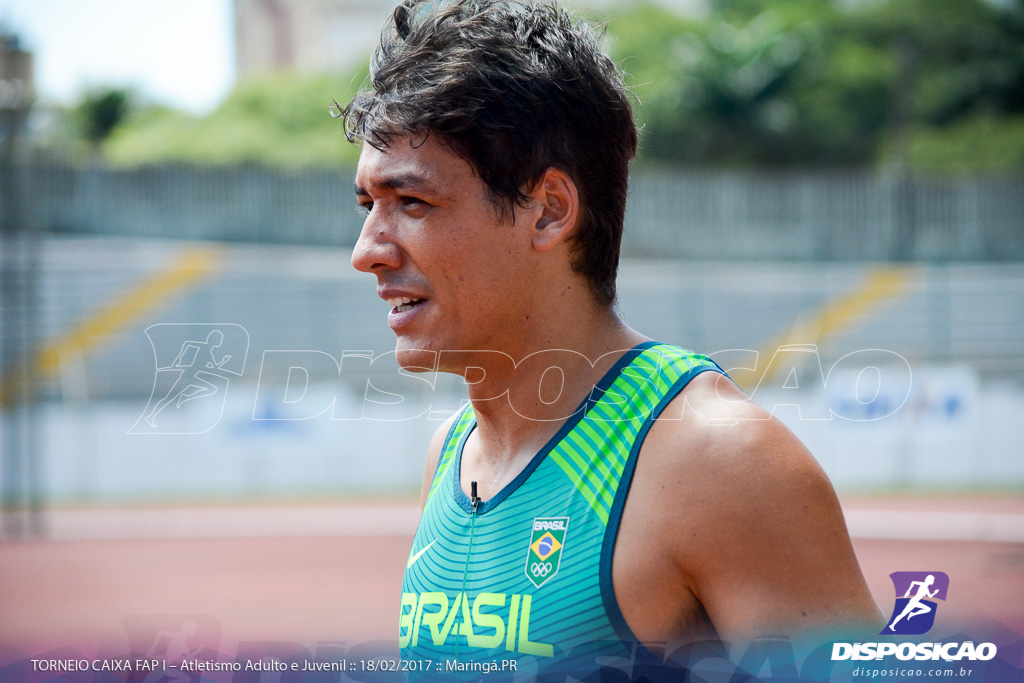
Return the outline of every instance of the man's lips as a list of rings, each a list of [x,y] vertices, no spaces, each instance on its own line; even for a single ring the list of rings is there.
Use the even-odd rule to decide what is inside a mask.
[[[397,299],[406,298],[413,300],[427,298],[428,294],[425,288],[406,288],[387,285],[381,284],[378,286],[377,291],[378,296],[386,301]]]
[[[385,288],[378,290],[378,295],[387,302],[392,309],[401,312],[424,302],[428,299],[425,294],[412,290],[402,290],[394,288]]]
[[[426,301],[426,299],[415,299],[408,297],[397,297],[392,299],[388,299],[387,302],[396,312],[403,312]]]
[[[429,301],[428,297],[422,292],[393,288],[383,288],[378,291],[378,295],[388,303],[391,308],[388,315],[389,326],[395,331],[409,323],[421,307]]]

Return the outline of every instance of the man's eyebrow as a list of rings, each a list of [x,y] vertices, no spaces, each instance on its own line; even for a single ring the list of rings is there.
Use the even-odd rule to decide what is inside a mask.
[[[393,190],[402,189],[409,189],[419,191],[436,192],[435,188],[423,176],[413,173],[405,173],[387,177],[374,184],[380,188]],[[356,182],[354,185],[354,191],[357,196],[369,195],[368,191]]]

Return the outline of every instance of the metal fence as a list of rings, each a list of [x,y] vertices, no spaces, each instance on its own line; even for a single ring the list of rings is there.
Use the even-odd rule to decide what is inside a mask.
[[[816,261],[899,261],[1024,260],[1024,179],[890,180],[867,175],[791,173],[787,174],[678,172],[669,174],[636,174],[627,223],[627,244],[632,254],[653,256],[662,254],[677,258],[711,258]]]
[[[933,180],[891,180],[865,174],[796,172],[791,173],[682,171],[669,173],[639,170],[634,173],[624,241],[625,255],[695,259],[831,261],[1024,261],[1024,178]],[[46,232],[325,246],[352,246],[361,226],[351,189],[352,171],[340,169],[290,171],[253,167],[222,169],[165,166],[132,170],[116,170],[99,167],[34,166],[25,170],[38,225]]]

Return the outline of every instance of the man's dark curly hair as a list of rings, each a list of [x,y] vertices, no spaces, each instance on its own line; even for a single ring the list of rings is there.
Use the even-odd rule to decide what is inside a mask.
[[[637,148],[637,133],[628,94],[615,63],[598,47],[598,39],[590,27],[551,5],[487,0],[406,0],[395,10],[372,57],[369,84],[341,110],[346,137],[351,142],[363,140],[382,151],[398,138],[434,135],[476,170],[502,212],[527,201],[527,193],[551,166],[567,172],[578,188],[581,209],[579,227],[575,238],[573,268],[587,278],[598,302],[609,305],[615,301],[615,282],[628,187],[628,168]]]

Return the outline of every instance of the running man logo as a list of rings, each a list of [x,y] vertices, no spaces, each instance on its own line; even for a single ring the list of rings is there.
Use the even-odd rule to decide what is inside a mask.
[[[942,572],[895,572],[889,575],[893,582],[896,595],[895,607],[888,623],[881,633],[883,635],[899,634],[904,635],[921,635],[931,629],[934,623],[937,607],[936,599],[945,601],[949,584],[949,576]]]
[[[221,419],[231,375],[242,376],[249,344],[248,331],[236,324],[181,324],[163,323],[150,326],[145,331],[153,350],[156,364],[153,390],[145,409],[127,433],[156,434],[197,434],[211,430]],[[193,410],[186,418],[182,406],[186,404]]]
[[[565,541],[569,517],[538,518],[533,519],[531,540],[528,549],[525,571],[527,577],[538,589],[557,574]]]
[[[201,614],[150,614],[146,615],[129,615],[122,618],[121,622],[124,628],[134,656],[162,660],[171,664],[179,664],[184,660],[200,658],[204,652],[215,652],[221,640],[222,630],[220,622],[214,616]],[[157,683],[158,675],[143,681],[139,683]],[[170,677],[175,681],[181,677]]]

